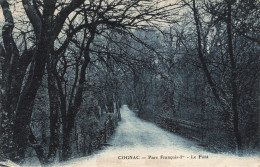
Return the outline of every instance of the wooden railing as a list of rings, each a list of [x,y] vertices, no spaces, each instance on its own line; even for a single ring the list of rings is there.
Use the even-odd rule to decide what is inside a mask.
[[[184,120],[177,119],[169,117],[166,117],[160,116],[158,121],[157,124],[163,128],[171,132],[173,132],[191,139],[196,141],[203,145],[205,144],[205,135],[209,129],[206,127],[200,124]]]
[[[117,113],[115,114],[108,115],[108,117],[104,123],[104,124],[103,128],[99,131],[95,139],[93,140],[92,141],[90,146],[89,147],[89,153],[100,148],[102,146],[108,146],[109,144],[107,142],[109,138],[114,132],[116,127],[119,120]]]

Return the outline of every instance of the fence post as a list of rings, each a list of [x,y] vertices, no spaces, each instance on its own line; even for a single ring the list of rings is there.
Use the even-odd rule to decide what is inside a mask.
[[[93,150],[92,151],[93,147],[92,149],[92,143],[90,142],[88,149],[88,154],[91,154]]]
[[[106,125],[107,127],[106,122],[105,120],[104,127],[105,125],[104,134],[104,141],[105,139],[104,143],[107,143],[106,139],[107,137],[106,130],[107,132],[107,128]]]

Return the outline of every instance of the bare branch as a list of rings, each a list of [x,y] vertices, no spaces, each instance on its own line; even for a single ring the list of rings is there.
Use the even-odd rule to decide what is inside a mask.
[[[35,34],[36,34],[36,38],[39,39],[41,35],[42,24],[42,20],[41,17],[43,17],[39,15],[39,11],[38,13],[36,8],[35,10],[35,8],[30,0],[22,0],[23,4],[23,6],[30,21],[34,28]]]

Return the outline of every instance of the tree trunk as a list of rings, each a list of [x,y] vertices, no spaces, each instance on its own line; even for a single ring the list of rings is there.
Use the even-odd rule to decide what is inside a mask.
[[[231,73],[230,82],[231,80],[232,94],[232,102],[231,102],[233,114],[233,123],[234,133],[236,141],[238,151],[241,150],[241,138],[239,130],[238,110],[237,105],[238,97],[238,93],[236,81],[237,75],[236,70],[236,66],[233,49],[232,38],[232,3],[231,1],[227,1],[227,23],[226,21],[227,27],[228,46],[229,58],[230,56]]]
[[[13,33],[14,24],[12,14],[10,11],[9,4],[6,0],[0,2],[5,20],[6,23],[3,27],[2,36],[3,38],[4,48],[0,45],[1,54],[4,58],[4,61],[1,62],[2,70],[2,90],[4,90],[2,93],[2,99],[1,101],[2,105],[1,136],[1,147],[0,149],[4,152],[5,158],[12,159],[15,157],[14,154],[15,152],[13,138],[14,120],[14,116],[17,105],[19,98],[22,86],[23,79],[25,75],[26,70],[31,60],[31,58],[33,53],[32,49],[31,51],[25,50],[22,55],[19,55],[19,51],[15,43],[12,35]]]
[[[17,150],[18,160],[24,158],[28,140],[29,129],[33,106],[34,101],[37,91],[41,84],[42,78],[44,74],[45,68],[45,64],[47,57],[49,53],[49,49],[47,49],[51,46],[46,42],[41,42],[38,49],[35,54],[32,61],[28,78],[22,91],[16,108],[16,115],[14,127],[14,142],[16,146]]]
[[[70,140],[72,128],[68,127],[69,128],[63,128],[63,138],[62,153],[62,159],[60,160],[64,161],[68,160],[71,156],[72,152],[71,147],[71,140]]]
[[[48,81],[48,89],[50,108],[50,142],[49,146],[48,159],[52,161],[54,160],[59,146],[59,135],[58,130],[59,132],[59,126],[58,122],[60,105],[58,95],[58,89],[56,85],[56,81],[54,73],[55,73],[56,67],[56,63],[51,60],[47,63]],[[50,56],[49,59],[52,59]]]

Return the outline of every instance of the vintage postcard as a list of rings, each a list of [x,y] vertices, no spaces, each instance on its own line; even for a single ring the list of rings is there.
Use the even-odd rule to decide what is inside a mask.
[[[0,0],[0,145],[0,167],[39,167],[43,166],[58,167],[260,167],[260,70],[260,0],[254,0]]]

